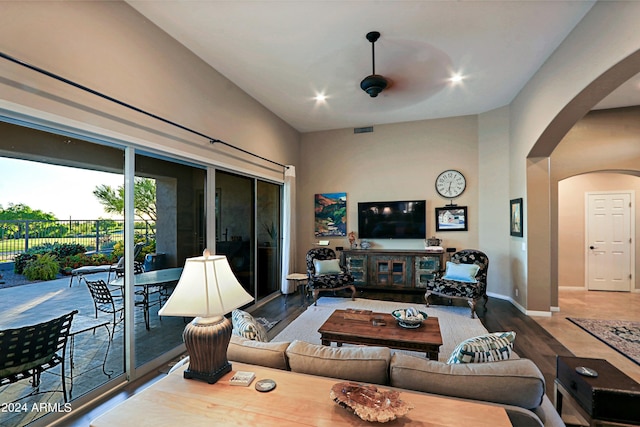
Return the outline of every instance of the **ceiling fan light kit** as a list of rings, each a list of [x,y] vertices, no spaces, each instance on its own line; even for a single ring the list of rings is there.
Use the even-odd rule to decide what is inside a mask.
[[[372,45],[372,74],[364,78],[361,82],[360,87],[371,97],[377,97],[379,93],[383,91],[388,85],[388,81],[385,77],[375,73],[375,42],[380,38],[380,33],[376,31],[367,33],[366,38]]]

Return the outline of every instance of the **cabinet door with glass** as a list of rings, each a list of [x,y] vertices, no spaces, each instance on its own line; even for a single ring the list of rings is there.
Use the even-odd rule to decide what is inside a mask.
[[[348,270],[354,279],[354,283],[356,286],[360,285],[362,286],[367,285],[367,278],[368,258],[366,254],[359,254],[355,255],[346,255],[346,265]]]
[[[385,287],[411,287],[411,270],[406,267],[410,266],[409,257],[403,256],[376,256],[373,262],[373,272],[375,276],[374,281],[376,286]]]
[[[428,282],[436,277],[441,268],[440,259],[441,261],[441,255],[427,255],[423,256],[415,256],[415,288],[426,288]]]

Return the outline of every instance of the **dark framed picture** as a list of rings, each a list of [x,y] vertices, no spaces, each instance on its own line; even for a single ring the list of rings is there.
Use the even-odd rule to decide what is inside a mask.
[[[467,218],[467,206],[447,206],[443,207],[435,208],[436,226],[436,231],[468,231]]]
[[[510,200],[510,236],[523,237],[523,200],[524,199],[520,198]]]

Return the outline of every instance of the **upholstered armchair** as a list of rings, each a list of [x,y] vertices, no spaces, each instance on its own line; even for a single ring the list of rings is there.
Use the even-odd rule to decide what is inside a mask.
[[[315,248],[308,251],[306,257],[308,280],[308,287],[313,293],[314,305],[317,305],[317,301],[320,291],[334,291],[349,288],[352,292],[352,301],[355,297],[356,289],[354,285],[354,280],[345,267],[341,265],[334,251],[329,248]]]
[[[447,263],[447,269],[443,275],[427,282],[425,297],[426,304],[429,305],[429,296],[434,295],[450,298],[459,298],[467,301],[471,309],[471,317],[475,318],[476,306],[479,299],[483,298],[485,307],[488,300],[486,291],[489,260],[485,253],[478,250],[466,249],[454,253],[451,257],[451,261]]]

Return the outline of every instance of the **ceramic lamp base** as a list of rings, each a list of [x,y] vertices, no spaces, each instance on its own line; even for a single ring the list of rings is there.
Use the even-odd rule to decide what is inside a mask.
[[[196,318],[186,326],[182,336],[189,355],[189,367],[184,372],[184,378],[201,380],[212,384],[216,382],[233,368],[227,359],[227,351],[232,332],[232,324],[230,320],[222,316],[211,318]]]

